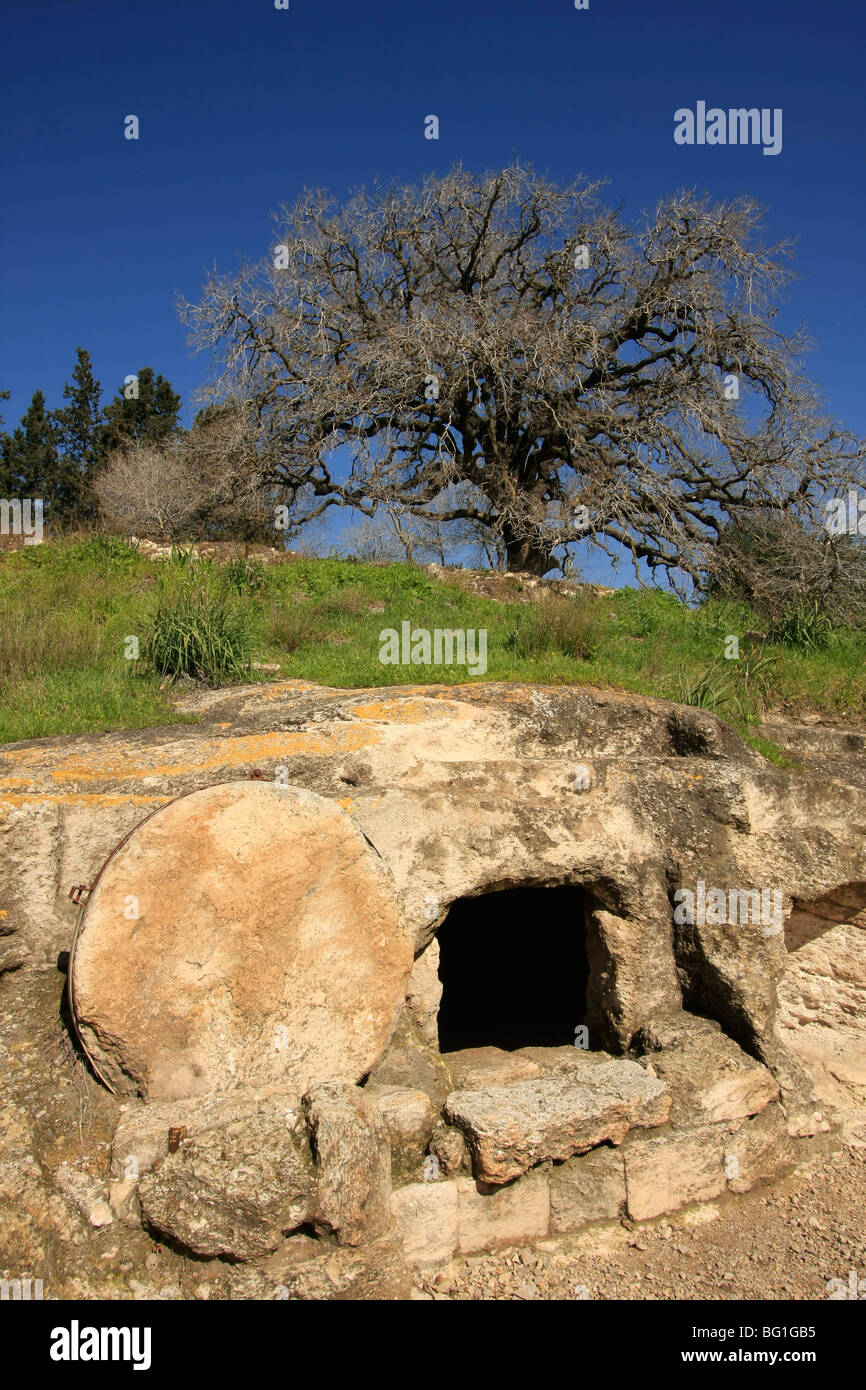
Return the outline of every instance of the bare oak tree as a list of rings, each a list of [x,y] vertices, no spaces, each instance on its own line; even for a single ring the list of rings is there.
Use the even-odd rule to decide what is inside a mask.
[[[214,273],[198,305],[181,305],[196,344],[214,355],[213,398],[232,395],[249,403],[257,456],[271,479],[287,488],[297,525],[341,504],[371,516],[382,503],[438,524],[468,523],[506,554],[508,567],[546,573],[556,548],[584,541],[676,576],[698,578],[726,517],[768,507],[806,509],[862,471],[863,447],[826,417],[800,366],[805,338],[786,338],[773,327],[774,300],[788,279],[786,244],[766,249],[759,239],[761,209],[748,198],[717,204],[688,192],[666,199],[634,228],[599,203],[599,183],[561,187],[517,164],[481,178],[459,168],[414,187],[392,186],[356,193],[342,208],[320,192],[277,214],[277,241],[264,258],[225,278]]]

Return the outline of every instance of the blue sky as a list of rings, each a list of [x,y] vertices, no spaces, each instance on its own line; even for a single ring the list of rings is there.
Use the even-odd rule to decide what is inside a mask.
[[[176,292],[195,299],[210,265],[226,272],[272,243],[271,212],[310,184],[341,194],[380,175],[411,179],[461,163],[479,171],[506,164],[513,155],[558,179],[608,177],[607,200],[636,214],[667,193],[691,186],[720,197],[749,192],[768,206],[767,238],[797,238],[796,280],[781,315],[782,327],[805,322],[817,345],[808,365],[834,416],[866,434],[861,312],[864,296],[864,51],[866,7],[854,0],[755,0],[713,5],[697,0],[594,0],[582,12],[569,0],[366,0],[290,0],[290,10],[276,10],[272,0],[6,0],[0,35],[3,86],[1,151],[4,212],[0,229],[0,387],[14,391],[2,408],[8,425],[18,420],[37,386],[57,406],[79,344],[89,349],[107,398],[127,375],[147,363],[169,378],[189,409],[207,363],[190,355],[175,308]],[[783,149],[766,157],[759,146],[677,146],[673,111],[700,101],[723,107],[783,108]],[[139,141],[123,139],[124,116],[140,117]],[[439,115],[440,140],[424,139],[424,117]]]

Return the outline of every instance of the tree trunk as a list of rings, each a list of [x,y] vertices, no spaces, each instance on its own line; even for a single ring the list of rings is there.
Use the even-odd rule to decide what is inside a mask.
[[[514,536],[505,534],[506,564],[507,571],[524,571],[541,578],[547,571],[554,567],[556,563],[551,557],[551,548],[539,544],[531,538]]]

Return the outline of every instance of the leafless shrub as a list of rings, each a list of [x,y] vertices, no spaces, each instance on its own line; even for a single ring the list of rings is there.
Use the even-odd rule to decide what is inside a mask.
[[[114,528],[135,534],[171,539],[200,539],[273,540],[277,493],[265,480],[257,458],[249,425],[239,409],[231,405],[203,412],[189,432],[174,438],[164,447],[148,444],[136,445],[126,452],[115,452],[94,485],[104,519]]]
[[[837,625],[866,626],[866,542],[857,535],[833,535],[823,526],[812,525],[794,510],[771,510],[736,515],[721,531],[719,542],[710,560],[705,588],[710,595],[743,600],[773,622],[800,605],[814,605]]]

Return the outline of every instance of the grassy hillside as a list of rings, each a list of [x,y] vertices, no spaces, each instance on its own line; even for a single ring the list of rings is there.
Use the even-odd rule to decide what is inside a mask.
[[[579,588],[571,598],[534,590],[530,596],[511,577],[490,577],[496,598],[473,593],[471,575],[447,571],[443,580],[409,565],[377,566],[339,559],[296,559],[266,566],[237,557],[224,564],[177,551],[169,561],[151,561],[117,538],[95,536],[83,541],[48,543],[3,555],[0,565],[0,741],[181,722],[171,703],[172,678],[177,671],[215,682],[298,678],[337,687],[495,680],[611,686],[709,707],[747,735],[763,710],[814,711],[858,725],[866,721],[866,634],[829,630],[807,612],[769,633],[746,607],[716,602],[694,612],[662,592],[625,589],[603,596]],[[382,629],[399,629],[406,620],[415,628],[487,630],[487,670],[474,678],[458,665],[383,665],[379,659]],[[725,659],[726,639],[733,634],[740,640],[739,660]],[[250,663],[279,664],[279,674],[254,669]],[[138,640],[139,659],[126,659],[131,637]]]

